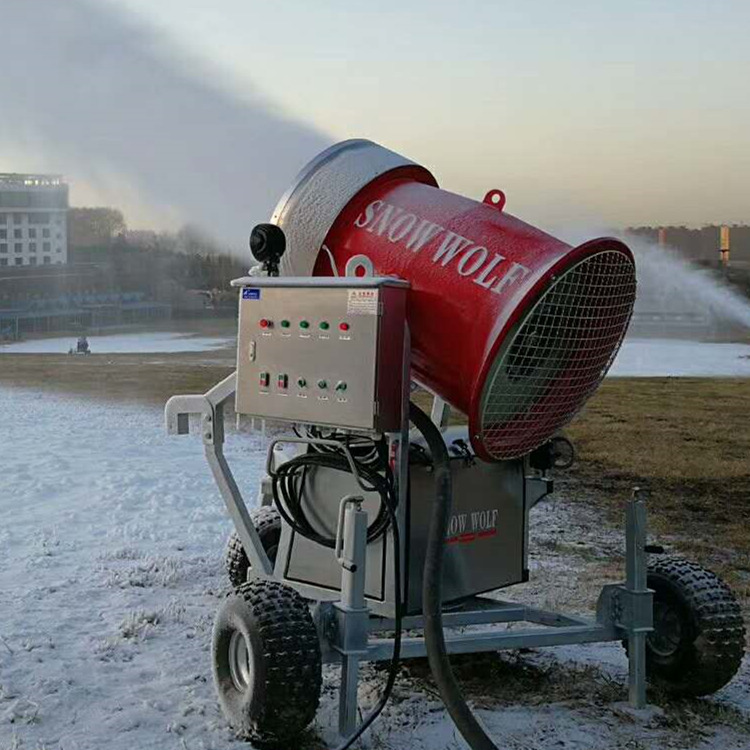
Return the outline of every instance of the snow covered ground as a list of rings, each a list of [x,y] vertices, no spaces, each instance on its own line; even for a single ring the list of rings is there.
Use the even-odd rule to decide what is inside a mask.
[[[219,349],[233,344],[233,339],[225,337],[202,337],[170,332],[143,332],[126,334],[96,335],[88,336],[91,351],[96,354],[169,353],[199,352]],[[0,353],[25,354],[63,354],[76,345],[77,337],[69,335],[61,337],[28,340],[0,346]]]
[[[195,437],[166,437],[159,409],[0,388],[0,696],[0,750],[204,750],[248,747],[233,738],[217,707],[210,675],[210,632],[214,614],[228,587],[219,560],[230,525]],[[642,748],[748,748],[750,735],[735,725],[750,720],[750,667],[715,699],[692,703],[681,723],[658,709],[634,717],[624,706],[625,659],[618,643],[503,657],[501,685],[472,681],[473,703],[502,748]],[[579,603],[589,560],[605,560],[622,545],[618,534],[608,533],[595,507],[555,501],[534,509],[533,579],[518,595]],[[453,750],[463,747],[434,694],[421,679],[404,676],[397,685],[395,699],[365,743],[371,748]],[[228,455],[242,487],[254,488],[264,456],[260,439],[248,436],[229,445]],[[336,670],[327,670],[321,712],[305,748],[334,745],[335,705],[332,696]],[[370,705],[383,685],[383,673],[368,668],[360,696]],[[508,685],[504,698],[479,697]],[[529,675],[538,682],[538,690],[528,688]]]
[[[626,339],[617,357],[609,374],[616,377],[750,377],[750,345],[743,344],[702,342],[671,339]]]

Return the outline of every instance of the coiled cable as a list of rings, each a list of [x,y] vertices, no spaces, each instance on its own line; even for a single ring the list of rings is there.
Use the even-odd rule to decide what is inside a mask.
[[[322,468],[351,474],[351,468],[345,454],[329,446],[316,446],[312,444],[313,449],[283,463],[276,469],[272,481],[273,496],[277,509],[284,520],[294,531],[323,546],[331,548],[335,547],[335,538],[316,529],[308,518],[304,505],[305,488],[309,478],[308,473]],[[380,497],[380,506],[375,518],[368,528],[367,541],[372,542],[385,533],[391,522],[388,511],[389,503],[395,508],[395,495],[392,475],[387,460],[387,450],[384,441],[375,442],[370,440],[378,459],[377,464],[369,457],[372,448],[368,449],[368,461],[357,460],[356,451],[350,449],[365,490],[378,493]]]

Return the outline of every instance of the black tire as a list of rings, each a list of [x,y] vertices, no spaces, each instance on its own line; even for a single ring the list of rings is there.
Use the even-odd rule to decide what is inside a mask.
[[[275,744],[288,742],[302,733],[315,716],[319,703],[322,679],[321,654],[318,636],[307,604],[294,590],[276,581],[259,580],[246,583],[226,599],[216,616],[213,634],[213,675],[222,711],[230,724],[240,737],[258,743]],[[239,666],[246,655],[249,669],[245,674]]]
[[[277,510],[269,506],[263,506],[254,510],[250,514],[265,550],[271,562],[275,564],[281,533],[281,520]],[[234,530],[228,540],[225,552],[225,567],[232,586],[236,589],[247,581],[250,564],[239,536]]]
[[[652,684],[679,695],[696,696],[711,694],[727,684],[738,671],[744,654],[745,644],[745,630],[740,607],[732,591],[717,575],[695,563],[678,557],[660,556],[649,561],[648,587],[654,591],[654,631],[647,636],[647,677]]]

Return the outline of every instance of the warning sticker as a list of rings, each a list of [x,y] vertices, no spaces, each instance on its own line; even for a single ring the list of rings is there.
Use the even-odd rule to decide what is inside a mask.
[[[351,289],[348,292],[347,314],[352,315],[376,315],[378,311],[378,289]]]

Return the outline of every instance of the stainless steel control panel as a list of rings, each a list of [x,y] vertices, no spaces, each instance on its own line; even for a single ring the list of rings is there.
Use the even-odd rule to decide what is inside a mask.
[[[232,282],[241,289],[237,365],[236,411],[241,414],[273,419],[380,432],[398,430],[400,420],[407,283],[392,279],[374,278],[249,278]]]

